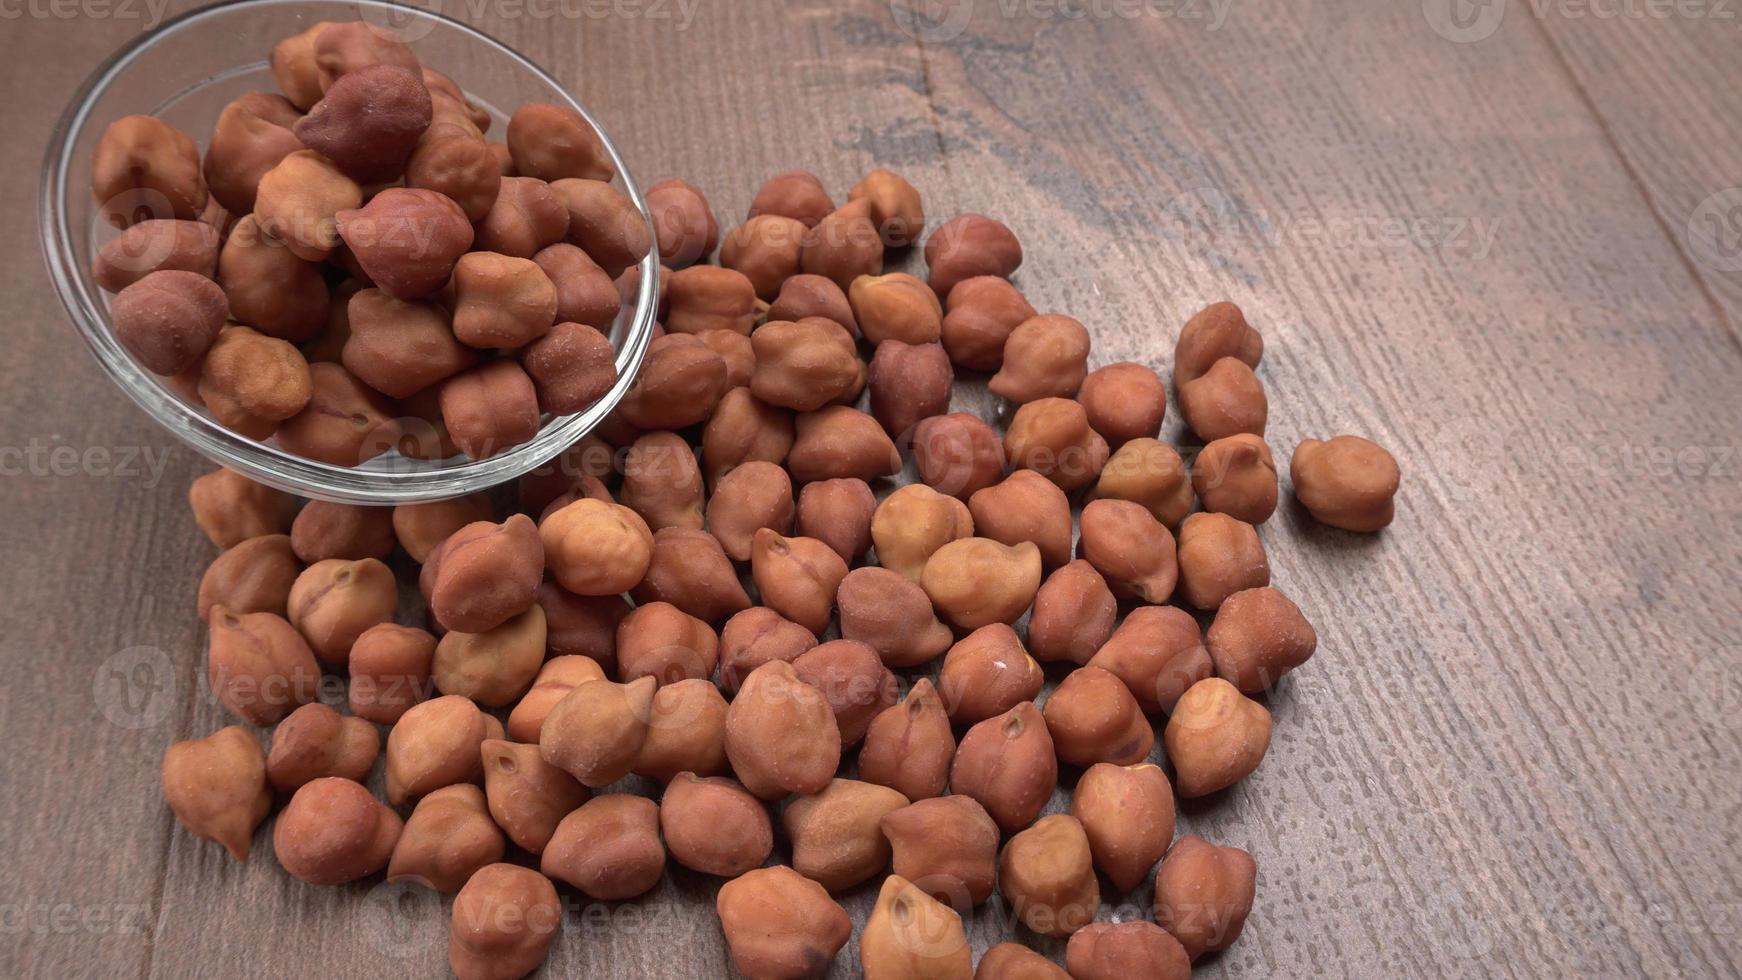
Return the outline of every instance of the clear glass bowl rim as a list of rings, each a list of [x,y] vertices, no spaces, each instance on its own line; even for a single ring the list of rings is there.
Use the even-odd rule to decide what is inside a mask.
[[[633,383],[652,335],[656,315],[659,272],[656,249],[641,260],[639,289],[627,332],[616,358],[618,377],[611,389],[585,411],[547,420],[532,440],[485,459],[440,466],[404,458],[397,469],[370,469],[335,465],[301,457],[234,432],[174,397],[117,342],[110,328],[101,293],[89,274],[90,256],[76,253],[68,196],[89,194],[88,188],[67,186],[76,167],[74,149],[98,102],[143,53],[172,36],[248,10],[270,7],[331,7],[356,11],[371,8],[386,17],[433,20],[496,53],[542,82],[593,125],[620,178],[623,190],[641,214],[652,242],[655,234],[647,204],[617,146],[597,121],[553,76],[502,42],[458,20],[412,6],[380,0],[229,0],[180,15],[129,42],[92,72],[55,125],[43,167],[39,211],[39,236],[50,278],[73,326],[111,380],[160,425],[208,458],[266,484],[305,497],[347,503],[385,505],[452,498],[480,491],[520,476],[551,460],[594,428],[616,407]]]

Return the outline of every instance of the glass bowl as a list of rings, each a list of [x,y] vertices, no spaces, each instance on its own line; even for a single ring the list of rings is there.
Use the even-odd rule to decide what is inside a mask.
[[[570,106],[592,122],[618,174],[614,183],[634,202],[654,239],[647,206],[620,152],[591,115],[550,75],[514,50],[467,25],[425,10],[377,0],[238,0],[189,13],[128,44],[93,73],[56,126],[45,161],[39,215],[42,244],[51,278],[75,328],[111,379],[155,420],[204,456],[264,483],[308,498],[379,505],[457,497],[510,480],[550,460],[597,425],[614,409],[632,383],[653,333],[659,272],[656,249],[641,260],[638,291],[606,333],[616,350],[617,382],[600,400],[578,414],[544,418],[534,439],[485,459],[418,460],[392,450],[359,466],[347,467],[311,460],[234,432],[135,361],[114,336],[108,314],[108,298],[92,277],[91,260],[104,242],[118,233],[101,216],[89,190],[93,149],[110,122],[129,114],[155,115],[187,133],[202,149],[223,106],[247,91],[277,92],[266,58],[274,43],[321,21],[363,20],[399,33],[425,63],[456,78],[473,102],[492,115],[490,131],[498,140],[512,109],[530,101]]]

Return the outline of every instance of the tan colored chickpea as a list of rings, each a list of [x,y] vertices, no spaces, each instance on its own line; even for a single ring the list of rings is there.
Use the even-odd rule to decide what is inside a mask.
[[[833,640],[807,650],[791,663],[797,678],[822,693],[834,712],[843,747],[853,747],[863,740],[873,719],[885,709],[895,704],[899,697],[899,686],[893,674],[867,644],[851,640]]]
[[[880,821],[881,830],[891,846],[894,873],[910,881],[941,902],[960,909],[978,905],[990,898],[995,878],[1000,829],[983,807],[967,795],[922,799],[888,813]]]
[[[480,746],[486,739],[503,737],[502,724],[483,712],[470,699],[456,695],[446,695],[421,702],[406,711],[388,733],[385,754],[385,786],[389,802],[398,805],[453,783],[476,781],[481,773]]]
[[[615,322],[623,302],[615,284],[602,268],[581,249],[566,242],[558,242],[539,251],[532,257],[557,289],[556,321],[581,323],[602,330],[608,329]]]
[[[314,339],[327,325],[330,310],[336,314],[346,307],[332,298],[319,264],[298,258],[282,241],[266,234],[255,215],[248,214],[241,217],[225,239],[218,258],[217,279],[227,299],[230,316],[264,334],[297,343]]]
[[[866,980],[970,980],[972,973],[972,951],[957,913],[899,875],[890,875],[884,882],[860,938],[860,958]]]
[[[1073,491],[1096,481],[1110,454],[1106,441],[1089,426],[1086,413],[1078,402],[1064,398],[1049,397],[1023,403],[1016,411],[1005,434],[1005,450],[1011,465],[1036,471],[1051,480],[1066,492]]]
[[[1112,634],[1117,616],[1117,602],[1105,579],[1087,560],[1078,559],[1060,567],[1044,581],[1036,595],[1028,629],[1028,650],[1040,661],[1086,664]]]
[[[722,629],[720,647],[720,684],[729,692],[735,693],[749,673],[766,663],[777,660],[790,663],[818,644],[816,634],[767,607],[758,606],[747,609],[733,616]]]
[[[847,574],[847,565],[834,550],[817,539],[782,536],[767,528],[756,530],[752,543],[751,572],[763,604],[820,636],[828,628],[840,584]]]
[[[896,490],[878,504],[872,518],[870,532],[877,549],[878,562],[884,568],[900,574],[918,583],[924,568],[931,556],[947,543],[972,536],[975,532],[975,525],[968,508],[955,498],[943,495],[922,484],[910,484]]]
[[[1172,534],[1141,505],[1121,500],[1095,500],[1084,507],[1080,520],[1079,554],[1104,576],[1115,595],[1156,604],[1166,602],[1172,595],[1178,580],[1176,545]]]
[[[843,891],[872,878],[888,867],[891,852],[889,843],[880,830],[882,817],[909,804],[905,796],[890,788],[856,780],[834,779],[819,793],[792,801],[783,812],[783,825],[793,845],[793,868],[832,891]]]
[[[947,620],[961,629],[973,629],[995,622],[1014,622],[1029,609],[1040,584],[1041,561],[1038,549],[1028,541],[1011,547],[987,538],[970,537],[948,542],[931,555],[921,572],[920,583]]]
[[[168,747],[163,757],[161,781],[164,798],[180,824],[197,837],[221,844],[236,861],[247,861],[254,832],[271,810],[272,792],[266,777],[266,758],[255,735],[240,726],[228,726],[204,738],[177,742]]]
[[[355,716],[380,724],[392,725],[427,695],[437,640],[423,629],[384,622],[364,631],[352,645],[348,665],[350,680],[347,689],[350,709]]]
[[[542,965],[561,926],[562,908],[558,895],[548,879],[536,871],[510,864],[493,864],[478,870],[467,880],[454,901],[448,956],[449,966],[459,980],[496,980],[527,975]]]
[[[317,702],[301,706],[284,719],[273,731],[266,767],[267,780],[279,791],[293,791],[315,778],[335,776],[360,782],[366,779],[380,753],[381,740],[374,725],[366,719],[342,716],[328,706]]]
[[[593,790],[602,788],[630,773],[646,739],[651,716],[651,702],[658,682],[650,675],[622,684],[600,679],[581,681],[550,710],[540,730],[539,743],[542,757]]]
[[[536,527],[528,517],[516,514],[499,524],[483,521],[467,525],[446,540],[440,551],[427,562],[424,571],[432,575],[429,603],[432,612],[444,629],[477,634],[494,628],[531,606],[544,569],[544,550]]]
[[[124,228],[143,218],[173,218],[197,221],[206,207],[208,192],[202,175],[199,152],[193,141],[179,130],[154,116],[128,115],[108,125],[98,142],[92,157],[92,194],[102,216],[116,227]]]
[[[527,103],[518,108],[509,121],[506,140],[515,171],[521,175],[553,182],[563,178],[581,178],[597,181],[610,181],[615,175],[615,169],[596,130],[585,117],[571,107],[541,103]]]
[[[864,642],[876,651],[886,665],[897,669],[922,666],[944,653],[952,643],[951,630],[937,619],[927,595],[914,581],[886,568],[864,567],[849,572],[837,590],[841,634],[844,639]]]
[[[213,608],[221,605],[236,613],[268,612],[283,617],[286,613],[289,592],[302,567],[294,553],[290,538],[282,534],[269,534],[247,539],[220,554],[208,567],[202,577],[198,593],[198,613],[202,621],[207,621]]]
[[[789,410],[767,404],[756,398],[749,387],[737,387],[726,392],[714,413],[707,421],[702,434],[702,463],[710,484],[716,484],[723,475],[734,467],[748,461],[759,460],[778,465],[784,461],[796,435],[792,414]]]
[[[739,580],[737,570],[715,537],[708,532],[689,528],[667,527],[654,533],[652,557],[646,577],[632,591],[635,600],[644,607],[652,603],[664,602],[705,623],[721,622],[750,605],[749,599]]]
[[[994,485],[975,492],[967,502],[978,534],[1009,545],[1030,541],[1040,550],[1044,564],[1052,568],[1070,562],[1072,537],[1070,501],[1063,490],[1044,475],[1028,469],[1019,469]]]
[[[963,279],[949,290],[941,332],[941,342],[958,368],[988,373],[998,371],[1003,364],[1003,350],[1010,334],[1018,325],[1038,315],[1019,291],[1002,276],[984,275]]]
[[[1183,799],[1204,796],[1229,787],[1247,777],[1257,768],[1269,746],[1272,727],[1271,715],[1264,706],[1242,695],[1231,683],[1216,676],[1195,682],[1176,703],[1163,736],[1168,755],[1175,768],[1177,792]]]
[[[753,219],[762,214],[780,215],[802,222],[807,228],[812,227],[835,210],[835,204],[817,176],[807,171],[787,171],[771,177],[759,188],[750,205],[748,217]]]
[[[763,804],[734,780],[722,777],[700,778],[691,773],[679,773],[667,787],[659,805],[659,825],[674,861],[693,870],[724,877],[736,877],[759,867],[773,850],[773,825]]]
[[[1135,699],[1117,676],[1101,668],[1086,665],[1070,673],[1047,698],[1043,714],[1060,760],[1084,768],[1100,762],[1128,765],[1144,760],[1154,745],[1154,732]]]
[[[290,495],[256,482],[232,470],[221,468],[194,479],[189,488],[188,497],[194,520],[210,541],[221,549],[230,548],[248,539],[264,535],[285,533],[290,530],[297,510],[297,500]]]
[[[792,529],[795,507],[791,482],[784,470],[776,464],[764,461],[748,461],[729,471],[718,481],[708,504],[706,517],[708,527],[728,556],[737,561],[749,561],[752,539],[756,530],[766,527],[782,534],[789,534]]]
[[[650,529],[655,531],[667,527],[703,528],[705,521],[703,482],[695,455],[684,438],[673,432],[650,432],[636,438],[625,459],[623,484],[620,491],[621,502],[642,516]]]
[[[1253,903],[1256,885],[1256,864],[1250,854],[1238,848],[1214,845],[1194,835],[1187,835],[1174,844],[1156,874],[1154,912],[1156,920],[1178,940],[1192,960],[1204,953],[1226,949],[1239,939]]]
[[[1066,961],[1072,977],[1084,980],[1126,980],[1139,976],[1156,980],[1187,980],[1190,975],[1190,961],[1179,941],[1155,924],[1143,921],[1129,921],[1118,923],[1091,923],[1073,934],[1067,947]]]
[[[551,188],[563,201],[569,212],[569,240],[580,247],[614,279],[646,256],[653,247],[652,238],[642,214],[627,197],[610,184],[595,179],[565,178],[552,181]]]
[[[870,202],[861,200],[835,210],[810,227],[802,242],[800,270],[805,273],[826,276],[846,291],[859,276],[878,274],[882,270],[884,246],[877,228],[870,216]]]
[[[665,868],[666,850],[659,838],[659,808],[652,800],[629,794],[611,794],[596,797],[564,818],[541,856],[540,868],[546,876],[569,884],[598,901],[621,901],[644,894],[658,883]]]
[[[489,738],[480,747],[489,814],[515,844],[533,854],[541,854],[563,818],[591,798],[591,793],[566,773],[544,761],[536,744],[525,744]]]
[[[749,336],[753,325],[757,296],[756,287],[746,275],[733,269],[713,266],[693,266],[675,272],[670,276],[667,297],[668,308],[663,321],[668,332],[696,334],[711,330],[726,330]]]
[[[1096,497],[1134,501],[1142,505],[1164,525],[1170,528],[1178,527],[1191,511],[1195,501],[1192,484],[1184,462],[1175,448],[1153,438],[1136,438],[1127,442],[1111,455],[1099,476],[1095,488]]]
[[[718,223],[704,194],[693,185],[679,179],[672,178],[657,182],[647,188],[644,195],[655,226],[655,234],[661,262],[677,270],[704,259],[714,251],[719,239]]]
[[[728,368],[725,359],[695,336],[684,334],[668,334],[655,339],[649,346],[640,374],[625,395],[619,409],[624,420],[641,429],[680,429],[708,420],[728,390]]]
[[[409,880],[443,893],[457,893],[472,876],[485,867],[500,861],[505,851],[505,838],[490,816],[484,793],[476,786],[468,783],[445,786],[420,800],[405,823],[386,870],[388,881]]]
[[[546,624],[542,608],[535,604],[498,626],[480,633],[447,632],[439,641],[432,664],[432,675],[436,688],[446,694],[461,694],[487,707],[504,707],[519,699],[534,682],[544,658],[546,647]]]
[[[1070,398],[1076,395],[1086,376],[1090,341],[1087,329],[1075,319],[1061,315],[1040,315],[1023,322],[1010,333],[1004,348],[1002,365],[988,382],[988,389],[994,394],[1018,404],[1030,402],[1043,398]]]
[[[852,936],[852,923],[845,910],[831,899],[823,886],[782,865],[749,870],[721,887],[716,900],[716,909],[734,966],[750,980],[814,977],[826,974],[836,955]]]
[[[1306,439],[1297,446],[1291,461],[1291,479],[1296,497],[1320,523],[1356,532],[1375,532],[1390,524],[1394,516],[1394,498],[1401,480],[1397,463],[1387,451],[1371,441],[1352,435],[1340,435],[1325,441]]]
[[[1275,465],[1270,449],[1259,436],[1242,433],[1219,439],[1204,447],[1192,466],[1192,486],[1206,511],[1224,513],[1250,524],[1262,524],[1274,512],[1279,494]]]
[[[808,274],[798,274],[786,278],[779,284],[779,292],[771,302],[767,314],[767,322],[786,321],[794,322],[810,317],[820,317],[832,320],[842,325],[852,334],[857,334],[858,326],[845,291],[826,277]]]
[[[770,321],[750,335],[757,362],[749,387],[761,402],[804,412],[814,412],[850,394],[856,394],[867,382],[867,368],[859,359],[853,337],[838,323],[818,316],[794,322]]]
[[[1206,646],[1220,676],[1245,693],[1255,693],[1273,686],[1288,672],[1309,660],[1316,649],[1317,633],[1295,604],[1276,588],[1256,587],[1232,593],[1218,608],[1215,620],[1205,634]]]
[[[1000,887],[1022,923],[1039,934],[1055,937],[1065,937],[1093,921],[1100,904],[1099,887],[1093,869],[1089,841],[1079,820],[1067,814],[1053,814],[1012,836],[1000,855]]]
[[[761,665],[746,678],[729,707],[726,719],[726,752],[732,768],[745,787],[764,800],[778,799],[791,793],[810,794],[820,792],[834,776],[840,762],[841,740],[834,713],[822,692],[800,680],[791,664],[776,660]]]
[[[338,364],[321,362],[309,365],[311,396],[304,409],[281,423],[276,433],[279,447],[301,456],[341,466],[358,466],[393,447],[401,434],[394,405]]]
[[[721,244],[720,266],[741,274],[752,284],[755,296],[763,300],[773,300],[779,296],[785,283],[798,275],[802,262],[802,248],[809,228],[798,220],[775,214],[755,215],[730,232]],[[831,280],[829,285],[840,291]]]
[[[1021,264],[1023,258],[1021,245],[1014,233],[1001,222],[983,215],[969,213],[957,216],[934,231],[925,243],[924,256],[929,272],[929,283],[940,296],[947,296],[958,282],[974,277],[991,275],[1008,279]]]
[[[266,232],[285,242],[291,252],[306,261],[317,262],[326,259],[340,242],[336,219],[338,212],[360,208],[363,198],[361,188],[330,161],[310,149],[290,153],[260,178],[254,212]]]
[[[315,885],[339,885],[375,873],[387,865],[404,825],[398,815],[356,782],[334,776],[312,780],[299,788],[278,817],[273,832],[274,849],[280,865],[294,877]]]
[[[1201,438],[1210,441],[1241,433],[1263,435],[1268,415],[1267,399],[1262,384],[1249,366],[1236,357],[1224,357],[1213,364],[1204,374],[1180,387],[1178,393],[1180,411],[1188,426]]]
[[[1166,387],[1155,371],[1145,365],[1132,362],[1120,362],[1104,366],[1088,373],[1077,392],[1077,400],[1084,405],[1091,426],[1115,448],[1135,439],[1157,437],[1165,414],[1167,402]]]
[[[667,602],[643,600],[619,625],[617,639],[619,674],[627,681],[650,676],[663,685],[691,678],[707,679],[712,676],[718,661],[718,636],[706,622]]]
[[[974,976],[976,980],[1072,980],[1069,974],[1045,956],[1016,942],[1001,942],[989,948],[981,958]]]
[[[134,224],[102,245],[92,263],[92,273],[100,288],[117,293],[155,271],[174,270],[191,272],[214,279],[220,244],[220,231],[205,222],[173,219],[148,219]]]
[[[1250,368],[1256,368],[1262,358],[1263,340],[1256,330],[1250,327],[1239,307],[1229,302],[1219,302],[1210,305],[1193,316],[1182,329],[1175,349],[1174,378],[1176,388],[1182,387],[1201,376],[1223,357],[1236,357]]]
[[[1083,824],[1096,867],[1106,874],[1121,894],[1136,888],[1169,848],[1173,838],[1175,823],[1173,792],[1164,772],[1156,765],[1141,762],[1124,766],[1103,762],[1088,767],[1073,791],[1069,812]]]
[[[728,770],[725,746],[725,732],[728,704],[711,679],[688,678],[660,686],[651,702],[648,732],[632,771],[638,775],[667,783],[681,773],[709,776],[724,774]]]
[[[1178,546],[1179,580],[1180,590],[1187,602],[1199,609],[1215,610],[1233,593],[1269,585],[1270,578],[1268,562],[1255,528],[1226,514],[1200,513],[1189,516],[1180,528]]]
[[[211,632],[207,655],[207,684],[227,710],[248,722],[262,727],[275,724],[297,707],[315,700],[321,672],[305,640],[288,621],[271,613],[259,612],[237,614],[220,605],[213,607],[208,621]]]
[[[1172,606],[1142,606],[1132,611],[1089,661],[1089,665],[1107,670],[1120,678],[1146,712],[1171,711],[1181,695],[1193,684],[1213,674],[1213,664],[1203,642],[1200,628],[1190,613]]]
[[[653,536],[645,521],[630,507],[589,499],[579,499],[548,515],[538,527],[548,569],[565,589],[578,595],[606,596],[624,593],[642,581],[652,560]]]
[[[933,344],[940,339],[943,311],[938,296],[921,280],[905,273],[896,272],[883,275],[865,275],[853,280],[848,289],[848,296],[854,318],[864,339],[874,347],[886,340],[897,340],[910,345]]]
[[[994,623],[978,628],[950,647],[938,675],[938,686],[952,721],[961,724],[974,724],[1005,713],[1020,703],[1032,701],[1041,691],[1045,678],[1039,663],[1028,653],[1014,629],[1005,623]]]
[[[146,368],[160,375],[175,375],[196,367],[221,335],[228,312],[228,301],[219,286],[198,273],[165,269],[147,275],[120,291],[111,302],[111,318],[116,340]]]

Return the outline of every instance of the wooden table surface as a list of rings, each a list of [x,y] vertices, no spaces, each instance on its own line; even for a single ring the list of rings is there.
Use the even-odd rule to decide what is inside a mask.
[[[1272,445],[1285,455],[1300,438],[1357,431],[1391,448],[1406,473],[1398,523],[1379,537],[1329,532],[1286,505],[1263,530],[1278,585],[1297,598],[1320,632],[1320,654],[1271,697],[1277,736],[1258,774],[1211,804],[1182,807],[1181,829],[1250,849],[1260,865],[1258,905],[1239,945],[1199,968],[1202,976],[1736,976],[1742,969],[1742,652],[1742,345],[1742,14],[1734,4],[1494,0],[1201,0],[933,3],[923,23],[877,2],[450,3],[444,6],[546,64],[598,112],[645,182],[675,174],[702,186],[729,228],[761,179],[783,168],[814,169],[838,195],[871,165],[894,167],[923,189],[934,222],[968,209],[1002,217],[1027,247],[1018,282],[1039,308],[1075,314],[1095,332],[1095,363],[1134,358],[1166,367],[1179,324],[1206,301],[1233,298],[1265,334]],[[371,884],[315,889],[281,873],[262,832],[246,866],[176,827],[156,788],[163,747],[225,723],[197,686],[203,643],[192,596],[211,550],[190,521],[184,488],[209,465],[156,428],[107,382],[73,337],[45,279],[32,218],[43,142],[70,93],[102,56],[147,25],[150,8],[80,1],[67,19],[14,3],[0,32],[0,199],[15,219],[0,227],[9,350],[0,360],[0,580],[6,689],[0,700],[0,975],[222,977],[441,975],[447,913],[429,894]],[[545,976],[712,977],[728,972],[707,878],[676,873],[642,902],[572,908]],[[970,921],[977,952],[1005,936],[1000,918],[983,910]],[[857,975],[856,944],[838,957],[835,976]],[[870,888],[846,899],[861,925]],[[1142,889],[1113,914],[1137,916]]]

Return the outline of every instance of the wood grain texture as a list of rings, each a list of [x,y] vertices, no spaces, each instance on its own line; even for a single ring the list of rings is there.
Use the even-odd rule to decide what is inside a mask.
[[[896,168],[923,190],[933,224],[970,209],[1002,218],[1022,235],[1027,258],[1017,280],[1038,308],[1075,314],[1095,332],[1095,363],[1132,359],[1166,369],[1179,323],[1208,300],[1233,298],[1265,334],[1272,445],[1285,457],[1300,438],[1356,431],[1391,448],[1406,473],[1398,524],[1375,538],[1329,531],[1287,505],[1262,530],[1277,580],[1319,627],[1320,655],[1269,696],[1277,737],[1258,774],[1217,799],[1182,806],[1181,830],[1251,849],[1260,867],[1259,904],[1239,945],[1198,968],[1200,976],[1732,976],[1742,969],[1742,771],[1742,596],[1735,579],[1742,538],[1742,355],[1735,326],[1742,279],[1686,235],[1702,200],[1738,183],[1734,35],[1685,19],[1547,17],[1514,0],[1499,28],[1476,41],[1447,38],[1428,3],[1194,2],[1068,18],[1046,4],[981,2],[959,30],[905,31],[882,2],[700,3],[691,22],[628,13],[553,22],[492,3],[447,6],[554,70],[598,113],[644,182],[680,175],[704,188],[728,228],[764,177],[793,166],[815,170],[838,195],[873,164]],[[0,704],[0,844],[12,885],[0,903],[0,974],[195,977],[441,975],[447,903],[388,885],[307,888],[276,868],[266,827],[244,867],[176,828],[155,787],[162,748],[225,723],[197,684],[203,638],[191,610],[207,549],[184,506],[186,482],[208,467],[135,411],[76,346],[42,274],[29,220],[0,227],[12,330],[0,371],[0,448],[8,449],[0,585],[12,608],[3,644],[10,685]],[[728,972],[707,877],[676,872],[641,902],[574,906],[545,975],[704,977]],[[40,147],[69,92],[139,22],[22,20],[0,32],[0,82],[8,93],[0,198],[14,215],[32,215]],[[977,952],[1010,935],[1007,919],[983,909],[969,923]],[[874,895],[868,886],[845,897],[859,927]],[[857,944],[842,952],[834,976],[857,975]],[[966,385],[963,400],[990,419],[997,407]],[[145,448],[160,471],[118,459]],[[1113,914],[1141,915],[1142,887]]]

